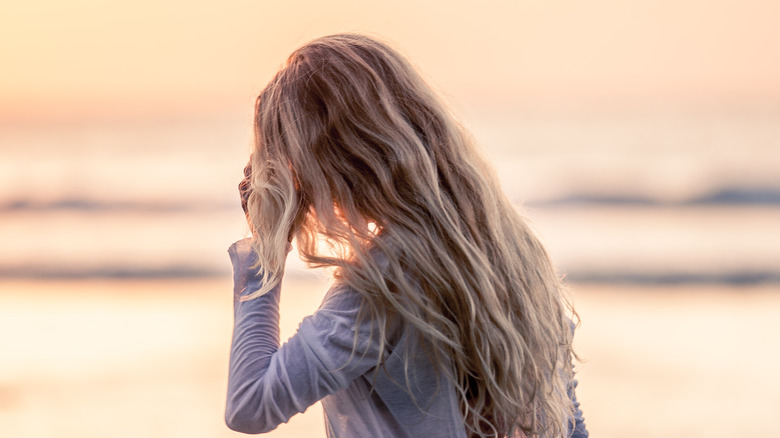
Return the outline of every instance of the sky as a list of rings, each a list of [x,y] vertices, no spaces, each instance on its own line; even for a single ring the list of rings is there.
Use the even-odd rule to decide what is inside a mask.
[[[290,1],[238,0],[212,1],[190,0],[26,0],[0,4],[0,118],[206,112],[247,106],[294,48],[317,36],[344,31],[366,32],[388,40],[410,57],[438,88],[455,100],[469,104],[506,105],[672,102],[714,103],[780,102],[780,2],[769,0],[668,0],[634,1],[627,0],[447,1],[398,0],[394,2],[294,0]]]

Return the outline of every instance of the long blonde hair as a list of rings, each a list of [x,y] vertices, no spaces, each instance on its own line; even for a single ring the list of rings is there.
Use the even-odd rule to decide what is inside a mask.
[[[470,436],[499,437],[523,435],[564,436],[573,410],[565,387],[571,372],[571,330],[561,284],[543,247],[500,189],[493,172],[478,152],[473,140],[410,64],[396,51],[374,38],[355,34],[341,34],[318,38],[295,51],[257,99],[248,216],[255,233],[254,246],[265,275],[264,287],[249,299],[274,287],[281,279],[289,240],[295,238],[301,256],[313,267],[335,267],[336,278],[364,296],[361,317],[377,320],[379,341],[384,346],[391,313],[417,330],[438,369],[456,386],[465,425]],[[331,245],[330,255],[318,250],[322,240]]]

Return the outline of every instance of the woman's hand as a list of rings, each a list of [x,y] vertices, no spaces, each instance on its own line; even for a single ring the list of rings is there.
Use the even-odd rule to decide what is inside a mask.
[[[252,160],[250,155],[250,159],[244,169],[244,178],[239,182],[238,189],[242,208],[245,214],[250,230],[253,235],[257,233],[252,223],[248,205],[249,200],[252,190],[251,186],[252,174]],[[291,242],[295,233],[301,225],[305,219],[305,214],[299,214],[296,218],[294,223],[289,232],[288,237],[288,242]],[[296,200],[300,206],[303,200],[297,180],[295,180]],[[288,253],[289,251],[289,244],[288,246]]]
[[[234,290],[234,298],[238,299],[243,295],[256,291],[261,288],[263,277],[263,267],[258,265],[258,257],[253,247],[251,238],[244,238],[234,243],[229,247],[228,252],[233,270]],[[288,254],[292,249],[292,245],[288,243],[286,249]]]
[[[254,233],[248,209],[248,202],[251,191],[251,178],[252,172],[251,161],[251,157],[244,169],[244,177],[241,181],[238,186],[239,193],[241,201],[241,205],[246,217],[249,224],[250,230]]]
[[[234,291],[234,298],[238,299],[242,295],[248,291],[250,292],[259,288],[261,275],[261,270],[259,266],[254,266],[257,261],[257,255],[252,247],[251,239],[245,238],[234,243],[229,247],[228,252],[233,269]]]

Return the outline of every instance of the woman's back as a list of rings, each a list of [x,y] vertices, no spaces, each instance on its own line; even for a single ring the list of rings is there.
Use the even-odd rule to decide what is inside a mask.
[[[418,344],[418,335],[408,325],[398,324],[390,335],[384,358],[380,367],[376,367],[376,346],[361,345],[352,355],[352,342],[356,333],[354,324],[360,308],[361,296],[345,286],[330,291],[317,312],[302,323],[298,333],[312,346],[313,352],[326,368],[355,370],[359,375],[343,388],[322,399],[328,437],[429,437],[442,436],[462,438],[466,436],[454,388],[437,373],[431,359]],[[371,321],[365,320],[357,329],[358,339],[370,339]],[[336,344],[344,348],[327,348]],[[408,351],[415,352],[407,357]]]

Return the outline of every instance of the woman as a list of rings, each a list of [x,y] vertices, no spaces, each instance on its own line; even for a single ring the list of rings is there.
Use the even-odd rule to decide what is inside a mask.
[[[319,38],[295,51],[257,99],[255,147],[240,188],[253,238],[235,243],[229,250],[234,267],[235,323],[230,361],[226,422],[232,429],[249,433],[266,433],[321,399],[329,437],[448,437],[587,436],[575,396],[571,362],[571,324],[558,279],[542,246],[499,188],[493,173],[477,152],[474,142],[406,60],[385,44],[363,35],[342,34]],[[296,335],[280,348],[278,333],[279,285],[292,238],[309,266],[334,268],[335,282],[317,312],[303,320]],[[327,254],[319,251],[323,241],[331,245]]]

